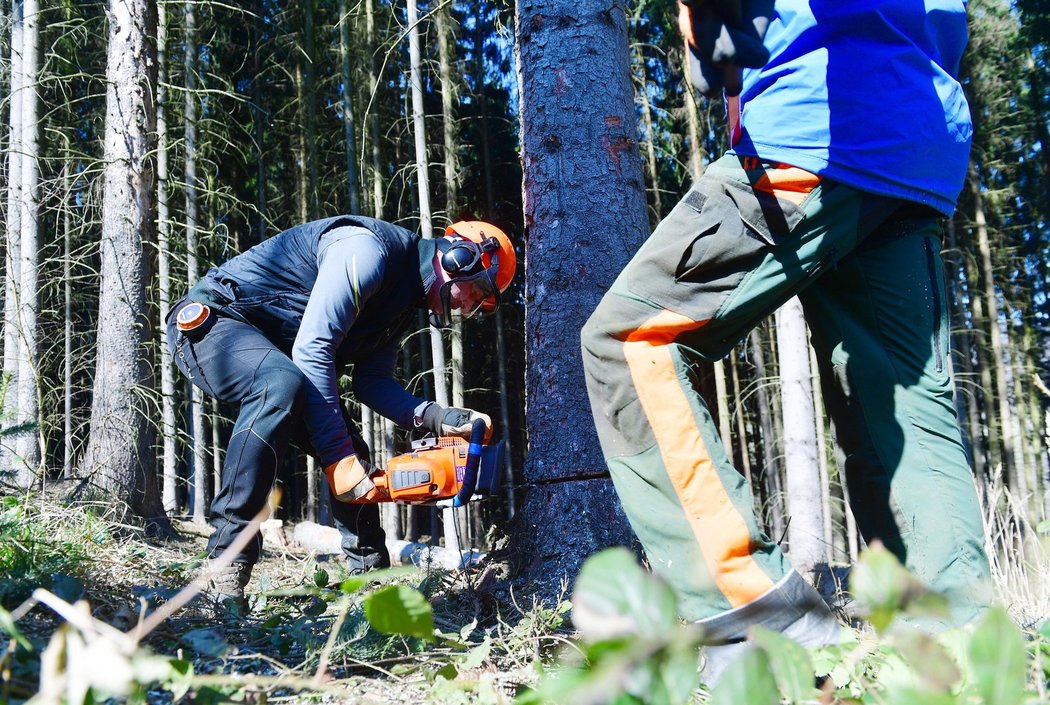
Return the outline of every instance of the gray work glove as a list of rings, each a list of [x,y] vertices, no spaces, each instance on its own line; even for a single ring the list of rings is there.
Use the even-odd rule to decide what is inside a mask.
[[[741,67],[760,68],[768,62],[769,54],[762,41],[773,13],[774,0],[679,0],[679,28],[686,41],[690,80],[696,89],[709,98],[718,96],[723,89],[728,96],[738,95],[741,90]]]
[[[451,407],[447,408],[435,403],[430,403],[423,412],[420,426],[438,436],[457,436],[466,440],[470,439],[472,423],[477,419],[484,419],[486,426],[485,442],[489,441],[492,433],[492,424],[491,419],[488,415],[469,409]]]

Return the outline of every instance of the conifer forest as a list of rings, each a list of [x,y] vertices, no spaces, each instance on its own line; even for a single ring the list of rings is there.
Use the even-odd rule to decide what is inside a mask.
[[[972,633],[956,641],[902,636],[889,627],[893,615],[924,607],[925,591],[879,545],[867,546],[855,519],[814,352],[786,305],[715,363],[697,361],[697,381],[731,461],[750,486],[758,522],[827,596],[850,566],[867,628],[836,653],[807,651],[777,634],[758,635],[751,659],[711,691],[695,682],[698,635],[675,620],[672,594],[650,574],[613,488],[592,419],[580,353],[580,329],[627,261],[712,162],[729,148],[725,105],[690,90],[675,0],[8,0],[0,4],[0,230],[3,310],[0,459],[0,638],[0,702],[259,702],[325,697],[343,702],[801,702],[1046,703],[1050,651],[1050,1],[974,0],[968,3],[969,40],[959,72],[975,128],[966,182],[941,239],[954,401],[979,498],[997,610]],[[430,239],[458,220],[484,220],[501,228],[514,243],[518,267],[496,315],[432,329],[422,308],[401,341],[395,376],[417,397],[488,413],[506,449],[495,495],[459,508],[382,504],[381,521],[398,567],[354,577],[299,531],[331,532],[330,491],[316,459],[294,444],[279,462],[280,501],[267,524],[249,613],[222,625],[176,603],[198,567],[237,409],[201,393],[175,368],[164,324],[175,303],[211,268],[295,225],[344,213],[378,218]],[[340,386],[350,416],[380,468],[418,437],[358,402],[347,375]],[[594,612],[634,625],[609,633]]]

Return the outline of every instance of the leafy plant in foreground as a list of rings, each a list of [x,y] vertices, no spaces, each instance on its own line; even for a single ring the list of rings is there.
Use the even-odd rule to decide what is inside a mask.
[[[704,700],[714,705],[839,702],[932,705],[1022,705],[1046,701],[1050,628],[1046,625],[1025,642],[1019,629],[1001,608],[993,607],[973,625],[932,635],[914,626],[924,618],[945,613],[946,600],[927,590],[881,546],[873,546],[862,556],[854,574],[857,601],[876,631],[845,630],[840,645],[809,650],[779,633],[756,626],[748,633],[753,646],[728,668],[715,688],[705,696],[698,675],[697,651],[705,638],[698,626],[677,621],[673,592],[662,581],[643,570],[626,549],[609,549],[591,558],[582,569],[572,598],[573,618],[582,636],[563,656],[561,663],[545,671],[537,687],[520,695],[516,705],[551,703],[632,705],[636,703],[675,704]],[[817,676],[830,676],[819,691],[815,685]]]

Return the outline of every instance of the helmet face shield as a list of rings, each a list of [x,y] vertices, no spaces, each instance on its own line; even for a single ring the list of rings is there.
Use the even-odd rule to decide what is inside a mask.
[[[442,315],[431,314],[431,324],[442,328],[450,325],[453,306],[452,287],[457,287],[457,308],[462,317],[467,319],[477,316],[482,318],[496,311],[500,304],[500,293],[495,282],[495,273],[491,267],[469,276],[459,277],[446,281],[441,286],[440,295]]]

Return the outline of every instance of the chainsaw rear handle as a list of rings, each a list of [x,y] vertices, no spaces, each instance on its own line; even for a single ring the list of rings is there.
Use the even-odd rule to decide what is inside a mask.
[[[462,507],[469,502],[476,489],[479,473],[480,463],[482,455],[482,445],[487,429],[487,425],[484,419],[479,418],[474,420],[472,424],[467,457],[465,467],[462,487],[453,499],[452,507]]]

